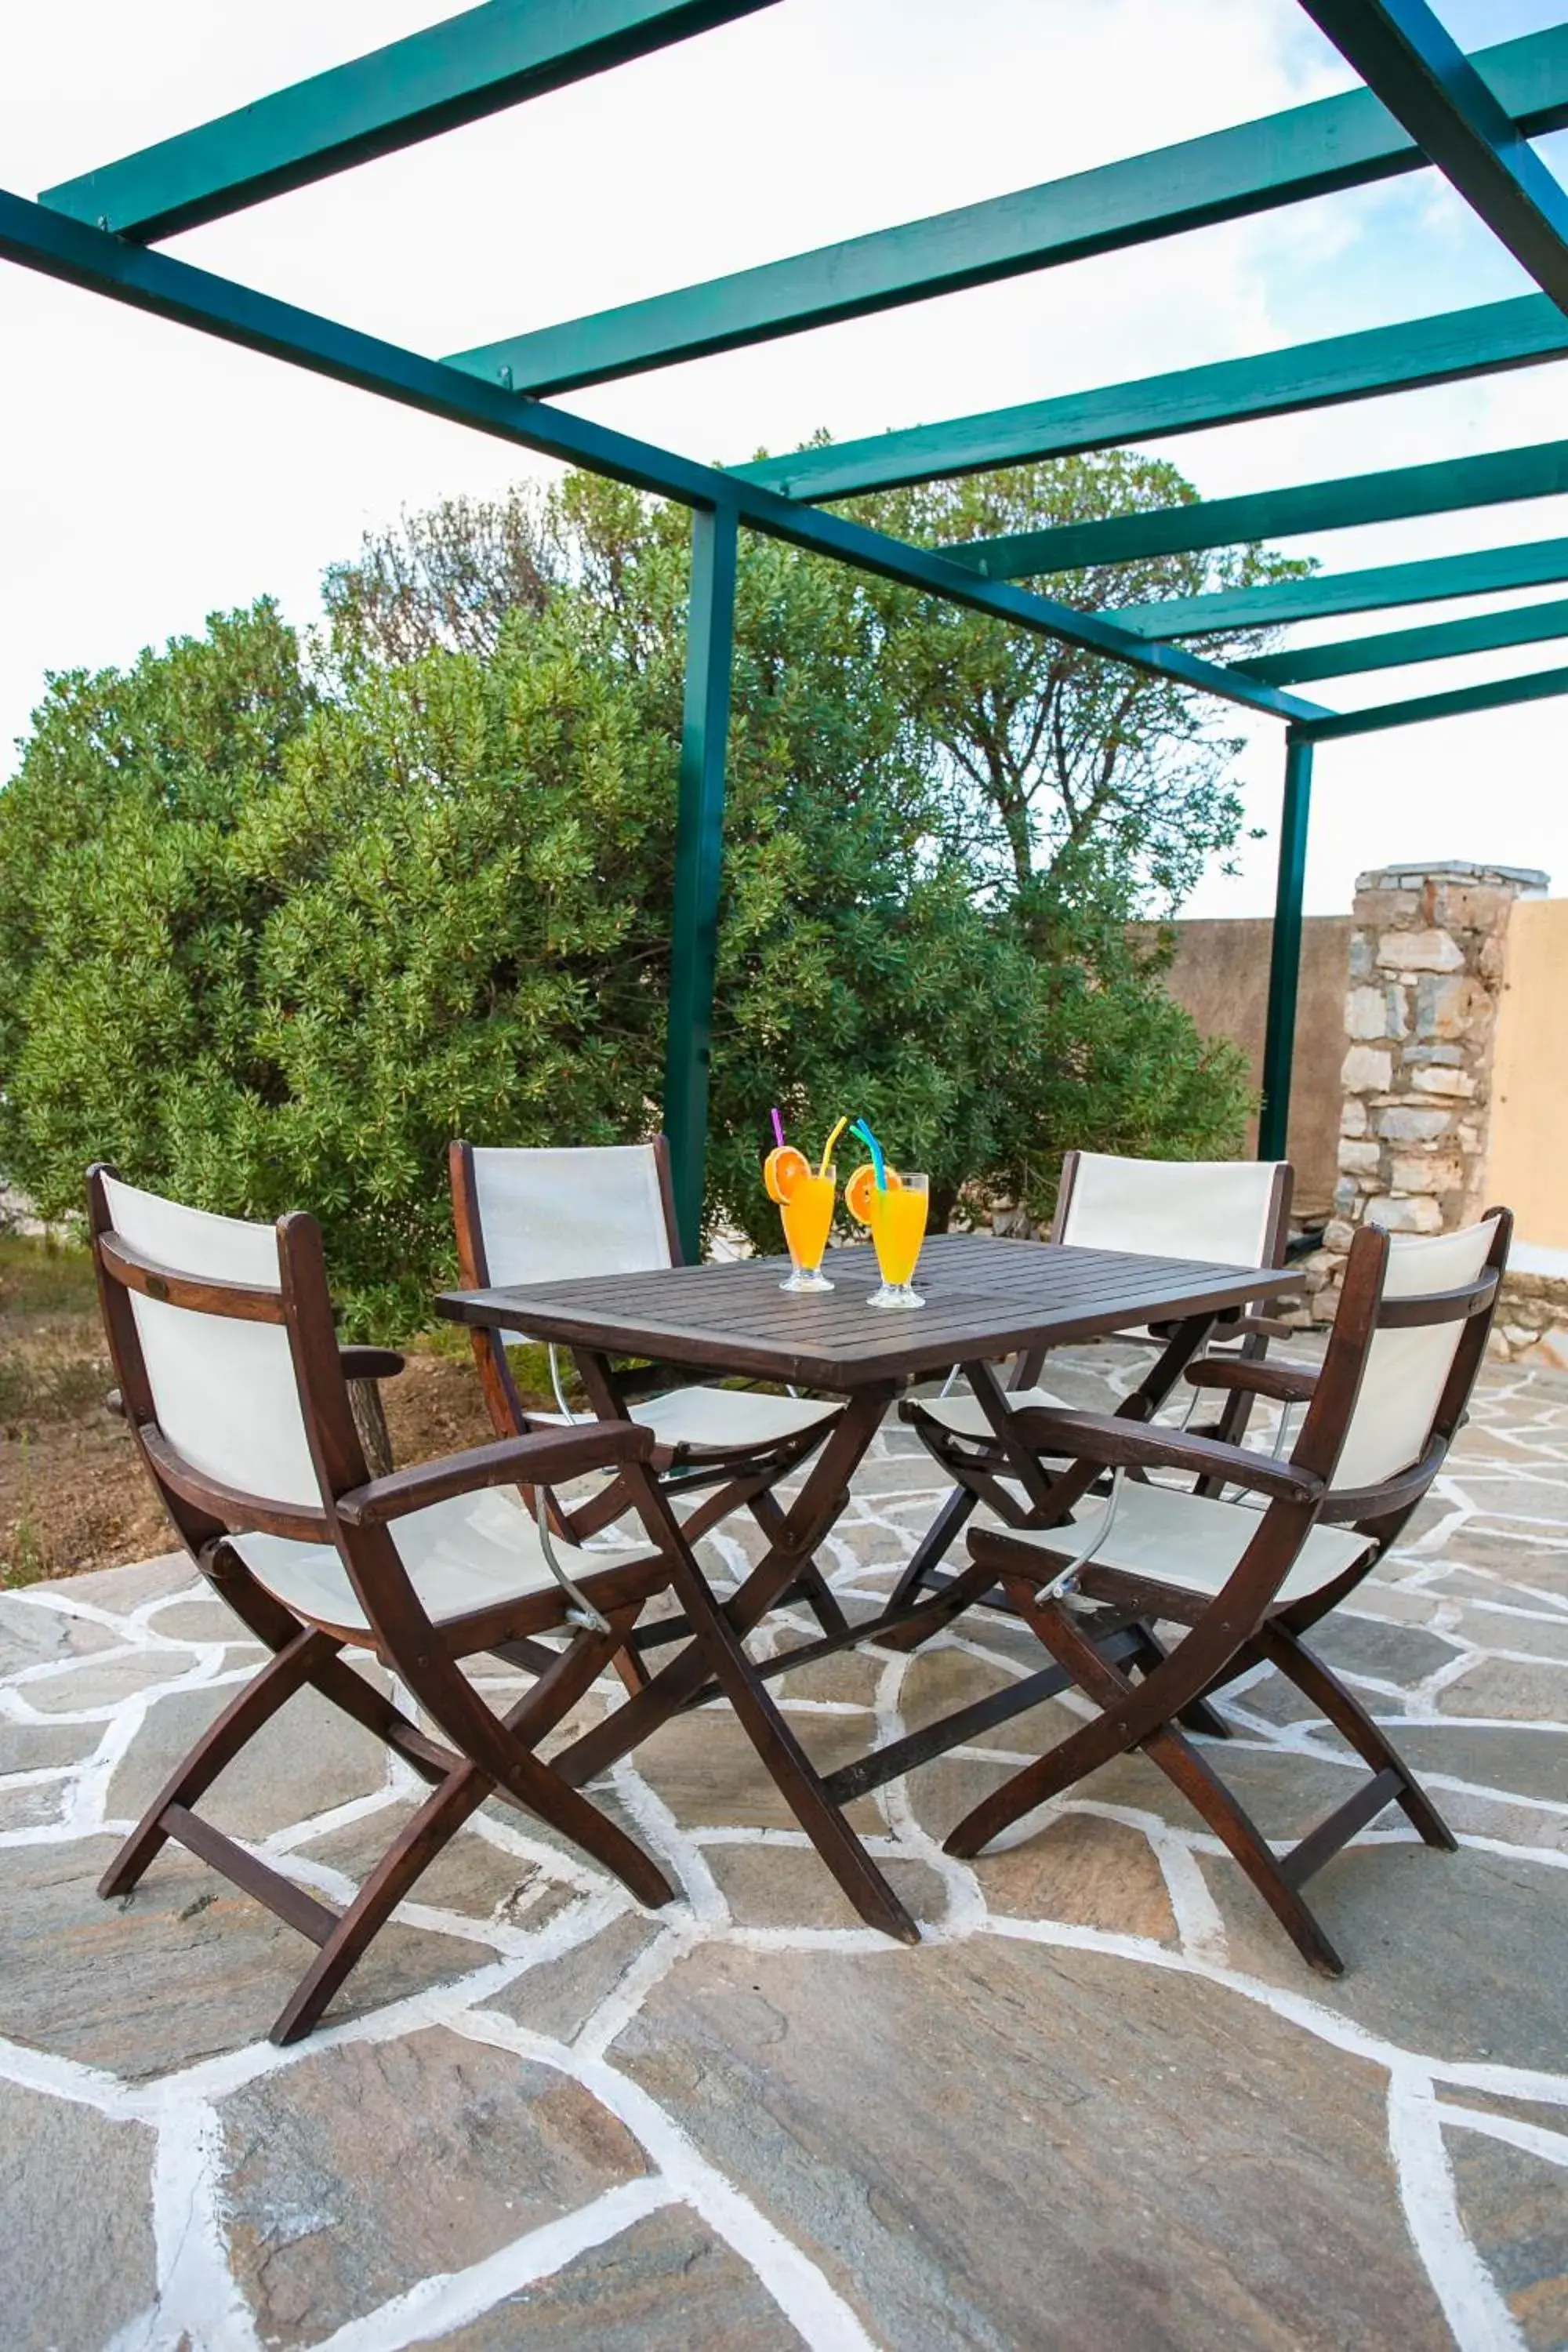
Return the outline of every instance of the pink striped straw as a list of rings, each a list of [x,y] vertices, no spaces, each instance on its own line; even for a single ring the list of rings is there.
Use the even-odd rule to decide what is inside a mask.
[[[777,1146],[783,1150],[785,1143],[784,1132],[779,1109],[775,1107],[771,1109],[771,1116]]]

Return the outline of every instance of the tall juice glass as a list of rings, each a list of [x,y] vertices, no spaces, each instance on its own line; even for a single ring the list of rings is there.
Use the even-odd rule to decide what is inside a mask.
[[[868,1304],[880,1309],[904,1309],[922,1307],[926,1301],[912,1289],[912,1279],[922,1246],[929,1210],[929,1177],[923,1173],[900,1172],[897,1184],[869,1192],[868,1223],[882,1279],[881,1286],[870,1294]]]
[[[829,1292],[835,1286],[820,1270],[832,1223],[837,1192],[837,1167],[833,1164],[821,1171],[812,1170],[795,1181],[787,1197],[780,1204],[784,1237],[793,1263],[793,1271],[779,1286],[791,1293]]]

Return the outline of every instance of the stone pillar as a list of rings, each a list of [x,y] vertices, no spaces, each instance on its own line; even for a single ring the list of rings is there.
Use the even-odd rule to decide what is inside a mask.
[[[1338,1182],[1322,1247],[1309,1263],[1314,1320],[1331,1320],[1337,1302],[1340,1275],[1357,1224],[1364,1221],[1400,1233],[1436,1233],[1473,1220],[1482,1202],[1493,1038],[1510,910],[1517,897],[1544,893],[1548,877],[1542,873],[1453,861],[1422,866],[1399,866],[1358,877],[1350,952]]]

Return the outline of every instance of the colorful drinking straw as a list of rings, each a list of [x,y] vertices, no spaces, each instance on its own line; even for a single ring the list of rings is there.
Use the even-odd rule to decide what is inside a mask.
[[[881,1147],[863,1118],[858,1118],[855,1122],[852,1131],[862,1139],[870,1151],[878,1191],[888,1191],[886,1166]]]
[[[785,1137],[780,1112],[777,1107],[773,1107],[770,1112],[777,1147],[783,1149],[785,1145]]]
[[[818,1175],[825,1178],[832,1160],[834,1148],[839,1137],[848,1124],[848,1117],[845,1115],[839,1118],[828,1136],[824,1147],[818,1171]]]

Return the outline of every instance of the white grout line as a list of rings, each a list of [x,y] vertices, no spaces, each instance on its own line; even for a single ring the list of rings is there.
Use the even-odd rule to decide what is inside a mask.
[[[117,2334],[105,2352],[176,2352],[186,2345],[205,2352],[261,2352],[252,2313],[231,2273],[221,2213],[223,2130],[216,2112],[203,2102],[170,2102],[160,2130],[153,2169],[153,2209],[158,2293],[151,2308]]]
[[[1437,2117],[1445,2127],[1463,2129],[1500,2140],[1555,2166],[1568,2168],[1568,2134],[1551,2131],[1527,2120],[1492,2111],[1475,2110],[1438,2102]]]
[[[1525,2337],[1465,2231],[1458,2211],[1455,2185],[1430,2081],[1402,2066],[1391,2073],[1388,2111],[1389,2147],[1412,2239],[1420,2254],[1459,2352],[1526,2352]]]
[[[630,2131],[657,2166],[669,2188],[746,2262],[813,2352],[878,2352],[873,2338],[819,2268],[708,2160],[679,2124],[637,2084],[600,2058],[567,2052],[493,2011],[473,2011],[458,2026],[457,2031],[569,2074]]]
[[[590,2204],[539,2228],[459,2273],[433,2274],[375,2309],[342,2326],[313,2346],[313,2352],[395,2352],[446,2336],[474,2322],[509,2298],[556,2273],[578,2258],[679,2200],[676,2192],[656,2174],[615,2187]],[[517,2314],[518,2341],[530,2330],[527,2312]]]

